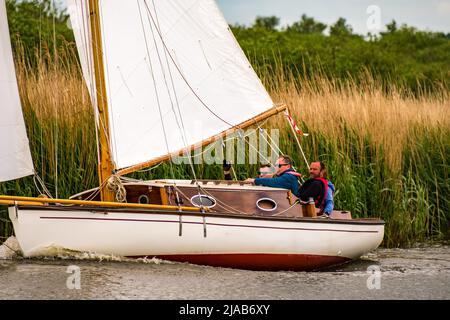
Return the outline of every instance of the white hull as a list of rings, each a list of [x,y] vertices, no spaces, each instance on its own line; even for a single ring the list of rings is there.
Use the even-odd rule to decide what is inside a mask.
[[[22,206],[18,207],[10,206],[9,213],[17,238],[25,256],[35,256],[44,255],[52,248],[62,248],[75,251],[100,253],[131,257],[160,257],[171,260],[221,266],[263,270],[304,270],[320,268],[358,258],[362,255],[378,247],[383,238],[384,224],[380,221],[349,220],[345,221],[311,218],[302,218],[298,219],[249,217],[214,214],[182,213],[182,224],[178,212],[136,211],[125,210],[66,208]]]

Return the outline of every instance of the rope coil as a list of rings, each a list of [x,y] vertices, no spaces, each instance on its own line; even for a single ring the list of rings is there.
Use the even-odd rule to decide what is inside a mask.
[[[117,202],[126,202],[126,190],[122,183],[120,176],[116,175],[112,175],[108,178],[107,182],[106,187],[108,191],[114,192],[115,196]]]

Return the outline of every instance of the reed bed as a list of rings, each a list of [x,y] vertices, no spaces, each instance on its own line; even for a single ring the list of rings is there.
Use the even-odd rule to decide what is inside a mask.
[[[302,146],[308,159],[319,159],[328,165],[330,178],[337,185],[336,208],[348,208],[356,215],[362,217],[382,217],[386,222],[385,246],[402,246],[425,240],[448,237],[450,216],[449,186],[450,124],[450,94],[445,90],[417,95],[404,88],[392,87],[387,90],[368,73],[365,82],[357,83],[350,81],[337,83],[322,77],[309,79],[296,75],[277,72],[275,77],[265,79],[275,101],[282,101],[290,105],[291,112],[304,131],[311,135],[302,139]],[[297,163],[306,171],[289,131],[282,130],[280,141],[285,143],[286,152],[293,155]],[[279,118],[272,125],[279,127],[285,126]]]
[[[386,222],[385,247],[404,246],[420,241],[449,237],[450,205],[449,197],[450,113],[449,91],[444,91],[414,95],[403,88],[393,87],[386,90],[374,76],[367,74],[364,81],[334,81],[320,75],[312,78],[304,78],[301,72],[287,73],[278,68],[260,74],[274,101],[286,103],[298,124],[310,136],[301,138],[301,145],[309,161],[320,160],[328,165],[329,176],[336,186],[335,208],[350,210],[357,217],[382,217]],[[98,185],[96,140],[93,114],[88,93],[83,81],[73,44],[68,44],[53,56],[39,54],[37,67],[29,66],[21,49],[16,52],[16,70],[35,169],[53,196],[64,197]],[[307,169],[293,136],[283,116],[276,116],[264,125],[280,130],[280,149],[293,157],[298,170],[307,175]],[[191,169],[185,165],[173,165],[169,161],[151,170],[131,175],[140,178],[192,178]],[[0,184],[0,194],[36,195],[43,192],[40,187],[30,177]],[[195,165],[196,177],[207,179],[222,178],[221,165],[202,165]],[[235,165],[239,179],[256,174],[257,165]],[[0,236],[6,237],[13,232],[4,210],[0,214]]]

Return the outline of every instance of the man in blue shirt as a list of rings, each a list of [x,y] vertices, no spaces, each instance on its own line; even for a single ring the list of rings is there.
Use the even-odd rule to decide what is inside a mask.
[[[299,194],[298,193],[299,188],[298,177],[301,175],[295,171],[292,167],[292,159],[288,156],[280,156],[276,162],[275,166],[276,170],[275,174],[273,178],[258,178],[254,179],[250,178],[245,180],[247,182],[253,183],[257,185],[272,187],[288,189],[295,195]]]
[[[330,217],[332,212],[334,208],[334,197],[335,187],[333,183],[329,180],[328,179],[327,174],[327,170],[325,166],[322,162],[319,162],[319,163],[321,167],[320,173],[320,177],[327,180],[327,186],[328,184],[327,193],[324,200],[323,209],[323,213],[328,217]]]
[[[329,218],[334,208],[334,203],[333,196],[334,198],[335,187],[331,181],[329,179],[328,182],[328,187],[327,194],[325,198],[324,205],[324,212]]]

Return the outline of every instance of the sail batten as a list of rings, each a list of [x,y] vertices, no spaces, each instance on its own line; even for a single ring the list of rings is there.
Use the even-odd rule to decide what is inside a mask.
[[[156,1],[133,0],[129,1],[109,0],[99,2],[101,17],[108,102],[110,113],[112,154],[118,169],[125,168],[166,155],[208,138],[239,124],[273,107],[272,101],[231,32],[215,2],[211,0],[178,0]],[[81,28],[74,29],[81,59],[86,66],[90,60],[87,44],[82,42],[82,33],[90,34]],[[85,26],[76,13],[78,9],[71,11],[72,25]],[[83,1],[72,0],[72,5],[82,5]]]
[[[0,167],[0,182],[12,180],[33,174],[34,172],[33,164],[20,101],[16,77],[13,60],[7,19],[5,2],[0,0],[0,95],[1,99],[0,110],[1,115],[0,120],[0,159],[2,164]]]

